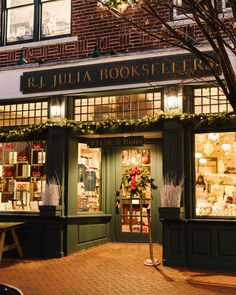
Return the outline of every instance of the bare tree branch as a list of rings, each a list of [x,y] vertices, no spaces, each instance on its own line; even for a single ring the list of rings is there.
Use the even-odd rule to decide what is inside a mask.
[[[236,112],[236,77],[234,69],[229,56],[228,51],[236,58],[236,0],[228,0],[229,8],[227,8],[227,18],[226,15],[226,10],[222,10],[221,0],[182,0],[180,5],[178,1],[172,0],[109,0],[107,1],[97,0],[109,9],[114,14],[121,19],[129,23],[132,28],[135,28],[160,42],[189,51],[201,60],[209,69]],[[123,3],[131,3],[136,6],[138,11],[144,12],[150,20],[150,25],[140,24],[140,18],[135,13],[131,14],[117,10],[118,5]],[[181,24],[176,20],[171,20],[171,16],[174,10],[190,22],[187,25]],[[201,47],[207,45],[214,51],[216,58],[212,55],[207,54]],[[221,68],[224,79],[219,72],[219,68]],[[163,7],[168,13],[162,13]],[[194,35],[195,30],[198,34]]]

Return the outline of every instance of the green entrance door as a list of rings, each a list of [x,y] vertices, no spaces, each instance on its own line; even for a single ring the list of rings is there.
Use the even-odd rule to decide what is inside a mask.
[[[115,181],[116,192],[115,201],[115,241],[145,242],[148,241],[148,218],[147,209],[151,208],[151,222],[153,238],[153,242],[161,241],[161,225],[157,217],[158,205],[158,190],[152,188],[152,182],[149,180],[152,179],[154,185],[158,186],[160,183],[162,175],[162,170],[161,147],[159,140],[156,144],[148,144],[141,147],[131,147],[117,148],[115,152],[115,168],[116,166]]]

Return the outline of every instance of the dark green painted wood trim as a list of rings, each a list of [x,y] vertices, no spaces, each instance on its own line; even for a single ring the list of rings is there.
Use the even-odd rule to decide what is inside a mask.
[[[68,139],[67,161],[67,169],[65,173],[66,173],[67,177],[67,184],[66,188],[67,188],[65,195],[65,203],[66,207],[65,211],[65,215],[73,215],[77,214],[77,197],[78,191],[77,193],[78,172],[78,140],[73,137],[73,134],[69,134],[71,135]]]
[[[162,220],[163,226],[163,265],[170,266],[198,267],[212,269],[236,271],[236,220],[213,220],[207,219],[203,220],[192,219],[188,220]]]
[[[130,88],[118,90],[105,91],[93,92],[88,92],[84,94],[81,94],[69,95],[70,97],[85,98],[93,97],[106,96],[112,95],[113,96],[118,95],[133,94],[148,93],[159,92],[163,91],[163,86],[158,87],[158,86],[154,88],[149,89],[151,88],[146,88],[143,87],[131,89]]]
[[[70,219],[77,218],[75,219],[86,218],[97,218],[101,217],[104,218],[102,217],[107,218],[112,217],[112,215],[110,214],[96,213],[90,214],[84,213],[86,214],[81,213],[80,214],[74,215],[67,215],[66,218]]]
[[[109,215],[102,215],[98,216],[83,216],[82,218],[78,216],[76,218],[75,216],[70,218],[66,217],[65,220],[65,237],[66,241],[64,241],[64,250],[66,254],[74,252],[77,248],[81,248],[79,245],[88,243],[92,245],[94,243],[99,240],[104,239],[110,240],[110,233],[109,224],[111,216]]]
[[[115,209],[116,197],[116,191],[120,190],[121,178],[121,150],[128,149],[134,149],[138,148],[147,149],[151,149],[151,154],[152,160],[151,165],[152,176],[155,180],[155,184],[160,186],[162,178],[162,140],[158,138],[159,139],[151,139],[150,145],[148,139],[146,144],[142,147],[125,147],[113,148],[113,150],[107,148],[106,155],[106,166],[107,172],[106,183],[107,201],[109,204],[110,212],[112,215],[111,224],[111,237],[112,241],[144,242],[148,242],[148,235],[143,233],[123,233],[120,231],[121,225],[119,220],[120,216],[118,217]],[[153,229],[153,241],[156,242],[156,241],[161,242],[161,225],[157,214],[158,214],[157,209],[160,203],[159,192],[156,190],[152,192],[153,196],[152,209],[152,221],[151,221]]]
[[[184,184],[183,199],[182,206],[184,206],[185,212],[185,218],[192,218],[193,214],[194,203],[193,197],[195,193],[195,186],[193,185],[195,182],[195,159],[194,142],[193,131],[190,126],[189,128],[185,128],[184,135],[184,144],[183,148],[184,152],[184,169],[183,167],[184,175]]]
[[[56,127],[52,127],[48,129],[47,151],[46,160],[47,158],[46,168],[46,173],[47,179],[58,178],[59,181],[64,190],[64,194],[62,196],[61,204],[64,204],[64,198],[67,192],[67,176],[65,171],[67,171],[67,164],[68,144],[68,140],[67,138],[68,134],[68,130],[65,128]],[[66,209],[66,203],[65,206]]]
[[[163,138],[163,175],[167,174],[178,178],[182,177],[184,170],[184,128],[183,123],[175,120],[171,121],[165,121],[164,123]]]
[[[25,257],[42,258],[47,258],[60,257],[64,256],[63,244],[64,234],[64,218],[59,216],[51,216],[27,215],[1,215],[0,220],[2,222],[25,222],[25,224],[19,229],[18,233],[18,237],[24,253]]]
[[[67,250],[67,255],[69,255],[75,252],[90,248],[104,244],[108,242],[109,242],[111,241],[107,238],[103,238],[103,239],[96,240],[83,243],[75,245],[75,246],[72,250],[72,248]]]

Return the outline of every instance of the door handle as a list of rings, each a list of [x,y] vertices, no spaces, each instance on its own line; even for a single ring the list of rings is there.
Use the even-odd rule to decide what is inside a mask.
[[[119,214],[120,204],[120,200],[118,199],[116,199],[116,206],[115,204],[116,208],[116,214]]]

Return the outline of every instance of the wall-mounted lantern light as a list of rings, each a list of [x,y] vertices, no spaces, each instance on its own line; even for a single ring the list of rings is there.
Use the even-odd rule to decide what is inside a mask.
[[[62,107],[61,100],[59,99],[52,99],[50,109],[50,118],[55,120],[56,118],[56,120],[61,119],[62,115]]]
[[[171,87],[166,88],[164,92],[164,111],[167,112],[181,112],[182,110],[182,88],[175,86],[169,86]]]
[[[167,97],[167,101],[166,103],[168,108],[170,109],[177,108],[178,106],[178,97],[175,95],[171,95]]]

